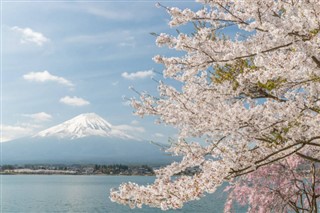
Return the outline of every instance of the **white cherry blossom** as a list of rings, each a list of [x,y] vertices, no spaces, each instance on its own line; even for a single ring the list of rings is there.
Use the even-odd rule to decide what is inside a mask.
[[[113,201],[133,207],[141,207],[147,205],[160,208],[164,210],[181,208],[185,202],[198,199],[208,193],[213,193],[223,182],[232,180],[295,154],[314,160],[320,160],[320,4],[319,0],[302,1],[298,0],[229,0],[197,0],[205,7],[197,12],[189,9],[165,8],[171,16],[170,27],[177,27],[191,22],[195,24],[195,34],[180,33],[176,36],[162,33],[157,37],[157,44],[185,53],[180,57],[155,56],[153,61],[164,65],[163,76],[181,82],[181,89],[159,82],[159,97],[154,97],[148,94],[141,94],[140,100],[131,100],[138,116],[152,115],[158,117],[159,122],[179,128],[179,140],[169,148],[168,152],[182,156],[181,160],[158,170],[155,183],[144,187],[133,183],[124,183],[117,190],[113,190],[110,196]],[[222,31],[236,25],[239,30],[238,35],[233,38],[222,36]],[[198,167],[201,171],[193,176],[173,176],[188,168]],[[205,139],[206,144],[201,143]]]

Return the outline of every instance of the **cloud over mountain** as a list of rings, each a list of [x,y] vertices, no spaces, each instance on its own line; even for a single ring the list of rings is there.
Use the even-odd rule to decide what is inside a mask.
[[[60,102],[66,104],[66,105],[75,106],[82,106],[89,105],[90,103],[90,102],[82,98],[76,97],[77,96],[69,97],[71,96],[66,96],[62,98],[61,97]]]
[[[0,138],[1,142],[6,142],[12,140],[16,138],[27,136],[33,133],[33,129],[31,126],[15,125],[0,125],[2,133]]]
[[[49,73],[49,72],[45,70],[46,71],[40,72],[31,72],[24,75],[23,76],[24,79],[29,81],[42,82],[54,82],[67,86],[71,87],[74,86],[70,81],[62,77],[56,76]]]
[[[47,121],[51,120],[52,116],[50,114],[43,112],[38,112],[40,113],[28,114],[24,114],[21,116],[27,117],[32,119],[36,122],[40,122]]]

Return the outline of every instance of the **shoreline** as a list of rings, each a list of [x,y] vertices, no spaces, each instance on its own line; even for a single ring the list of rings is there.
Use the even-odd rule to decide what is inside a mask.
[[[63,175],[82,176],[127,176],[155,176],[155,174],[153,173],[136,173],[132,174],[128,173],[117,173],[113,174],[101,173],[84,173],[76,171],[68,170],[67,171],[63,170],[64,171],[58,170],[30,170],[26,171],[24,168],[23,171],[6,171],[0,172],[0,175]]]
[[[90,165],[51,165],[45,164],[39,165],[35,165],[29,164],[31,165],[3,165],[0,170],[0,175],[94,175],[105,176],[109,175],[126,176],[155,176],[154,168],[146,165],[136,165],[134,166],[117,164],[107,165],[92,164]]]

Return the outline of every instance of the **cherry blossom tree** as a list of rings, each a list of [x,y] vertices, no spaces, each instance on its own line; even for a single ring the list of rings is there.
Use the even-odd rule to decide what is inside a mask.
[[[296,155],[311,162],[319,162],[320,155],[320,5],[319,0],[197,0],[204,7],[197,11],[186,9],[182,10],[175,7],[169,8],[163,6],[171,16],[170,28],[192,23],[196,32],[188,34],[179,31],[177,35],[159,34],[156,41],[159,46],[165,46],[183,53],[183,56],[175,57],[155,56],[154,61],[164,65],[163,76],[181,82],[181,88],[176,87],[160,82],[158,98],[144,92],[138,99],[132,99],[132,105],[139,116],[152,115],[159,118],[159,122],[176,127],[179,131],[179,139],[166,151],[182,156],[181,160],[156,171],[157,177],[153,184],[146,186],[140,186],[134,183],[124,183],[118,189],[111,192],[111,200],[137,208],[146,205],[162,208],[163,210],[181,208],[185,202],[198,199],[208,193],[213,193],[219,185],[227,181],[236,181],[238,177],[250,178],[250,173],[260,175],[257,171],[271,170],[278,165],[270,165],[282,161],[292,155]],[[192,176],[173,176],[188,168],[199,167],[200,172]],[[223,32],[231,27],[239,32],[234,36],[223,36]]]
[[[316,171],[317,163],[311,162],[295,155],[294,155],[280,161],[261,168],[247,175],[239,177],[239,178],[224,190],[229,192],[228,198],[225,207],[225,212],[233,212],[233,203],[235,202],[241,205],[248,206],[248,212],[252,213],[259,212],[317,212],[319,208],[318,203],[320,199],[320,181],[319,172]]]

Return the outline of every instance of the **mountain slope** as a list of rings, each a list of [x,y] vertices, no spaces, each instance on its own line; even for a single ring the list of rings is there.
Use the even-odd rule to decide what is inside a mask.
[[[137,140],[133,137],[109,123],[99,116],[93,113],[82,114],[58,125],[42,131],[32,137],[23,138],[8,142],[2,144],[2,163],[7,164],[49,163],[64,163],[68,164],[75,163],[115,163],[138,164],[162,164],[170,162],[174,159],[165,155],[158,146],[154,145],[142,140]]]

